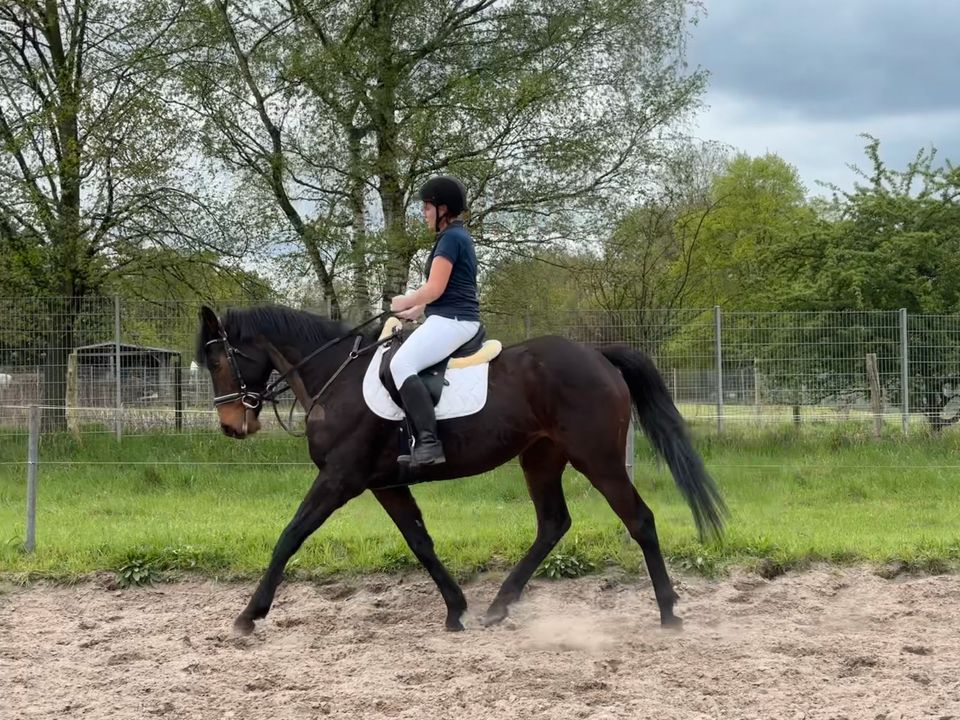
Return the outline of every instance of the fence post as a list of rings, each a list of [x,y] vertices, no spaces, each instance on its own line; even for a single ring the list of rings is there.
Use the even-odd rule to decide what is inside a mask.
[[[183,383],[182,370],[182,357],[178,356],[176,365],[174,369],[174,395],[175,417],[175,428],[177,432],[182,432],[183,426],[183,391],[182,387]]]
[[[720,306],[716,305],[714,308],[715,332],[715,353],[717,388],[717,431],[720,435],[723,430],[723,381],[722,358],[722,314]]]
[[[909,357],[908,334],[908,317],[906,308],[901,308],[899,312],[900,322],[901,376],[902,412],[902,428],[904,435],[908,434],[909,428],[909,378],[908,369]]]
[[[35,548],[38,456],[40,427],[40,410],[38,406],[32,404],[29,409],[29,425],[27,471],[27,490],[26,529],[24,546],[25,552],[33,552]]]
[[[884,419],[883,418],[882,394],[876,353],[867,353],[866,358],[866,370],[872,411],[874,416],[875,436],[879,439],[882,435]]]
[[[120,300],[119,295],[114,295],[114,321],[115,343],[115,431],[117,440],[120,441],[122,437],[122,408],[121,360],[120,337]]]
[[[755,413],[759,422],[761,416],[761,400],[759,367],[758,360],[755,356],[753,359],[753,371],[754,399]]]

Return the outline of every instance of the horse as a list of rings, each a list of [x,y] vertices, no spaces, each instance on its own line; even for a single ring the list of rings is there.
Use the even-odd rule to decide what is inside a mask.
[[[517,457],[536,513],[537,533],[528,551],[506,577],[481,622],[485,627],[502,621],[536,570],[572,525],[562,489],[562,474],[569,463],[602,494],[643,552],[663,628],[683,626],[673,607],[678,598],[663,560],[653,514],[634,487],[623,463],[633,401],[641,428],[666,464],[691,511],[701,540],[721,537],[728,512],[720,492],[691,443],[688,430],[652,360],[626,345],[592,346],[549,334],[508,346],[488,364],[487,402],[473,414],[438,421],[438,432],[446,454],[445,464],[419,467],[412,476],[397,460],[400,423],[382,418],[370,411],[360,391],[371,356],[363,349],[377,345],[378,331],[363,332],[322,316],[278,305],[227,310],[222,320],[212,308],[201,307],[196,360],[210,372],[220,427],[229,438],[244,439],[261,429],[260,412],[277,387],[267,382],[276,370],[306,410],[304,434],[318,474],[290,521],[280,534],[259,585],[232,626],[237,634],[250,634],[270,610],[287,563],[308,537],[345,503],[369,490],[399,529],[409,547],[435,583],[446,605],[445,629],[463,631],[467,604],[462,590],[439,559],[410,486],[417,483],[462,478],[488,472]]]

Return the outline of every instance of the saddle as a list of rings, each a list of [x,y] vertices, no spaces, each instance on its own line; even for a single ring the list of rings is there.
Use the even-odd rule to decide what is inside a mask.
[[[435,406],[439,403],[444,387],[450,384],[445,377],[447,369],[464,368],[490,362],[498,356],[502,349],[502,344],[496,340],[486,340],[485,326],[481,325],[477,333],[447,358],[432,366],[421,371],[418,375],[428,390]],[[379,379],[396,405],[402,408],[402,403],[390,370],[390,363],[395,353],[412,331],[404,331],[402,322],[393,316],[385,324],[380,336],[381,341],[393,336],[383,353],[379,370]]]

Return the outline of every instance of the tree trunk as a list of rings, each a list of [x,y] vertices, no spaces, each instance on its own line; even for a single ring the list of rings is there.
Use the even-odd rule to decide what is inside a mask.
[[[75,328],[81,302],[78,297],[67,297],[47,309],[51,319],[43,361],[42,374],[42,429],[43,433],[64,431],[67,427],[67,379],[68,361],[75,344]]]
[[[294,223],[294,227],[298,230],[303,244],[307,251],[311,266],[320,284],[324,298],[329,307],[329,314],[332,319],[341,319],[341,308],[332,277],[327,270],[319,251],[319,243],[315,232],[312,228],[301,223]]]
[[[358,321],[366,318],[371,308],[371,299],[369,283],[369,265],[367,257],[368,241],[368,232],[364,209],[365,174],[362,165],[362,143],[363,134],[351,127],[350,136],[351,183],[350,193],[353,219],[352,233],[350,242],[351,250],[351,268],[353,276],[353,284],[352,305],[358,310],[362,310],[363,317],[357,317]]]
[[[405,215],[405,193],[407,189],[401,179],[396,121],[397,104],[396,93],[399,72],[394,57],[391,5],[384,0],[376,0],[372,10],[372,26],[380,30],[381,41],[378,46],[382,53],[378,67],[377,84],[373,96],[374,111],[373,115],[377,145],[376,171],[380,179],[379,192],[384,219],[384,233],[386,249],[385,275],[381,299],[381,310],[389,310],[391,298],[405,292],[409,276],[409,267],[415,248],[406,228]]]
[[[407,288],[410,265],[414,252],[412,240],[405,231],[403,220],[404,210],[398,190],[386,190],[381,187],[381,200],[383,207],[386,226],[386,240],[388,251],[385,267],[385,275],[381,303],[382,310],[389,309],[391,300],[394,296],[404,294]]]
[[[53,334],[46,349],[42,375],[43,395],[42,431],[46,433],[64,431],[67,426],[66,401],[67,379],[67,364],[72,345],[72,331],[65,327],[62,332]]]
[[[81,49],[74,45],[66,53],[61,35],[58,5],[54,0],[45,0],[44,34],[49,46],[57,90],[57,132],[60,148],[57,165],[60,193],[56,207],[57,215],[51,242],[55,249],[53,256],[65,304],[55,312],[44,359],[43,374],[43,405],[42,428],[44,432],[61,431],[66,428],[67,373],[68,358],[74,347],[75,327],[82,296],[87,292],[86,281],[87,252],[84,247],[80,219],[82,148],[79,139],[79,94],[82,68],[79,63]]]
[[[383,310],[389,309],[391,298],[405,292],[409,277],[410,263],[416,249],[414,243],[407,230],[405,218],[404,190],[399,181],[398,162],[394,151],[395,131],[391,114],[388,121],[385,113],[383,126],[378,130],[378,156],[381,180],[379,191],[384,218],[387,255],[381,306]]]

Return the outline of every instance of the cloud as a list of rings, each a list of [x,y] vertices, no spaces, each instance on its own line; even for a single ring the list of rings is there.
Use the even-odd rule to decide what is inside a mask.
[[[888,0],[807,0],[798,3],[781,0],[707,0],[708,14],[692,32],[688,59],[711,72],[705,108],[698,117],[695,132],[701,138],[721,141],[753,155],[774,152],[796,167],[811,194],[827,192],[815,184],[818,179],[851,190],[855,176],[847,164],[865,165],[863,132],[881,139],[881,157],[892,167],[903,168],[921,149],[938,148],[938,157],[960,161],[960,84],[955,77],[960,64],[960,43],[955,39],[960,23],[960,0],[913,0],[907,3]]]
[[[768,114],[762,104],[717,93],[711,99],[711,107],[700,116],[696,134],[701,138],[721,141],[752,155],[775,153],[797,168],[809,192],[819,194],[829,192],[817,185],[816,181],[831,183],[851,190],[856,173],[846,166],[852,164],[866,169],[866,158],[863,149],[868,141],[860,135],[866,133],[880,139],[881,158],[890,166],[901,170],[922,149],[937,148],[939,159],[960,159],[960,109],[935,113],[866,116],[853,119],[826,119],[814,121],[798,115]]]
[[[806,0],[797,3],[784,0],[714,0],[707,3],[707,15],[693,31],[689,60],[710,70],[712,90],[762,100],[777,110],[813,116],[836,118],[904,112],[931,111],[960,108],[960,85],[955,78],[960,62],[960,42],[956,39],[960,21],[960,3],[955,0]]]

